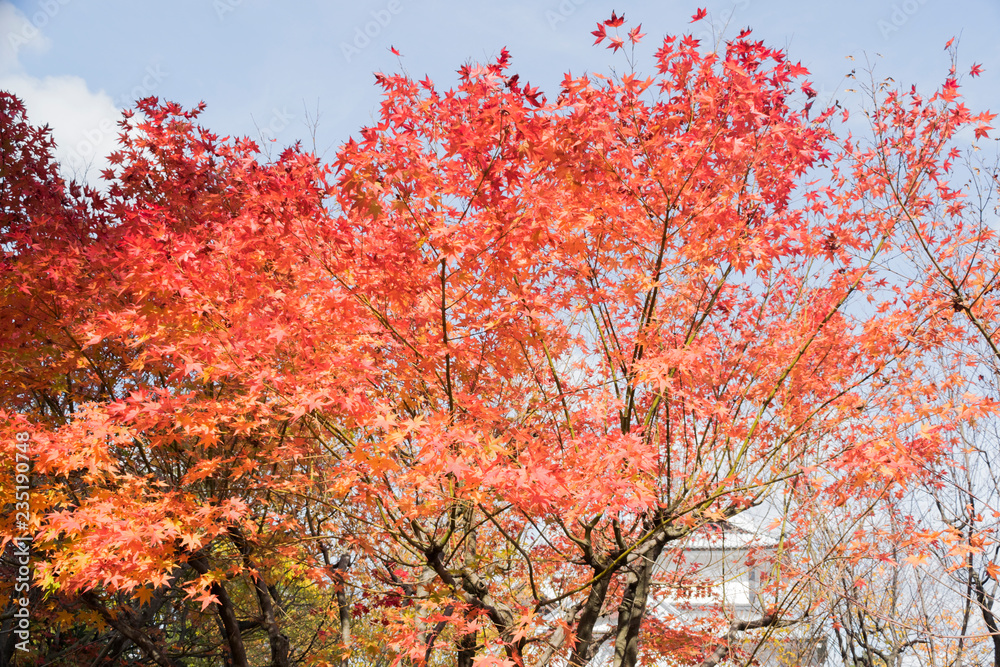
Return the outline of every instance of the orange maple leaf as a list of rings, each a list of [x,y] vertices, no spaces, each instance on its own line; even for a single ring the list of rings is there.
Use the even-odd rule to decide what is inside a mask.
[[[149,603],[153,597],[154,589],[151,587],[141,586],[143,587],[136,588],[133,594],[138,600],[140,604],[144,605]]]

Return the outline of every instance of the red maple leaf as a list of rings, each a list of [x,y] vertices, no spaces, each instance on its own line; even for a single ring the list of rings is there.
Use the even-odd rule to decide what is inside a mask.
[[[806,75],[809,73],[807,68],[802,65],[800,61],[794,64],[794,65],[789,63],[788,68],[788,72],[791,77],[797,77]]]
[[[628,33],[630,41],[634,44],[639,42],[644,35],[644,34],[640,32],[641,28],[641,23],[637,26]]]
[[[619,37],[609,37],[610,43],[607,48],[612,49],[615,53],[619,48],[623,48],[623,38]]]
[[[609,27],[618,27],[622,25],[624,21],[624,14],[620,17],[613,11],[610,19],[604,20],[604,25],[607,25]]]
[[[975,77],[980,76],[982,72],[982,64],[974,64],[970,70],[970,76]]]
[[[604,24],[598,23],[598,28],[590,33],[596,37],[594,44],[599,44],[606,36]]]
[[[951,101],[958,97],[958,81],[954,78],[948,78],[943,85],[941,95],[946,101]]]
[[[538,99],[541,94],[537,87],[532,87],[526,83],[523,89],[523,94],[534,107],[539,107],[543,104]]]
[[[707,14],[707,9],[703,8],[699,8],[696,13],[692,16],[691,23],[696,22],[704,18]]]

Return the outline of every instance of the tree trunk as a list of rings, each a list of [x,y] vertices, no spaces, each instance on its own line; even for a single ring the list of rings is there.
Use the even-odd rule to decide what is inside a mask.
[[[611,579],[611,573],[607,573],[592,584],[583,611],[577,624],[575,641],[569,663],[573,667],[583,667],[593,658],[597,647],[594,643],[593,630],[598,619],[605,600]]]
[[[254,587],[263,624],[268,634],[272,667],[290,667],[289,658],[289,641],[286,635],[280,632],[276,616],[276,607],[277,601],[272,595],[271,591],[266,585],[261,574],[252,575]],[[254,570],[250,557],[251,553],[251,546],[242,533],[236,526],[230,526],[228,532],[243,559],[244,565],[249,572]]]
[[[614,667],[636,667],[639,635],[649,593],[651,580],[656,563],[668,539],[667,531],[661,531],[661,534],[653,536],[647,550],[637,551],[626,580],[626,587],[618,614],[618,624],[615,640]]]
[[[223,638],[228,648],[234,667],[249,667],[248,659],[236,615],[234,606],[225,589],[219,582],[213,582],[209,590],[219,601],[215,606],[224,629],[224,634]],[[195,571],[202,575],[206,574],[210,570],[206,559],[204,555],[189,558],[188,562]]]
[[[984,583],[975,570],[970,570],[973,581],[973,585],[980,610],[985,623],[989,631],[993,643],[994,661],[994,667],[1000,667],[1000,629],[998,626],[996,618],[992,611],[992,607],[994,602],[993,597],[986,591]]]

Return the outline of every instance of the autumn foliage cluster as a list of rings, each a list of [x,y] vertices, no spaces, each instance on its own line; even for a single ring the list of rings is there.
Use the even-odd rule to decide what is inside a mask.
[[[330,165],[295,146],[267,161],[252,140],[220,137],[198,124],[198,112],[148,98],[123,117],[120,147],[99,191],[60,179],[48,131],[31,126],[18,99],[0,93],[0,385],[1,501],[12,510],[16,433],[31,433],[32,660],[45,664],[586,665],[667,661],[708,665],[740,656],[735,631],[773,631],[829,611],[829,581],[866,558],[901,563],[951,538],[869,518],[956,463],[962,428],[993,413],[990,384],[965,372],[976,359],[994,359],[998,322],[996,237],[960,181],[964,142],[986,139],[991,117],[963,106],[956,70],[931,94],[873,85],[866,112],[819,106],[804,68],[745,32],[712,53],[690,37],[667,37],[654,55],[650,74],[568,76],[550,98],[513,75],[506,50],[490,64],[462,67],[454,90],[393,73],[376,75],[383,96],[377,122],[343,145]],[[760,556],[769,572],[757,619],[718,618],[695,627],[664,616],[658,603],[697,579],[698,573],[657,566],[695,532],[741,514],[755,517],[781,546]],[[643,35],[614,15],[593,34],[613,51],[632,52]],[[8,553],[19,530],[5,508],[1,532]],[[14,596],[12,578],[3,576],[1,605]]]

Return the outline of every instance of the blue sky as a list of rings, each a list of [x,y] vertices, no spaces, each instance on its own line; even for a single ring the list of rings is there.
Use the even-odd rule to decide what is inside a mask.
[[[957,36],[960,72],[983,63],[983,77],[965,80],[964,92],[972,109],[1000,108],[1000,0],[795,1],[791,0],[676,0],[656,1],[553,0],[523,1],[385,0],[342,2],[239,0],[177,0],[152,4],[121,0],[0,0],[0,88],[23,97],[33,122],[51,124],[66,172],[94,180],[115,140],[114,120],[137,97],[155,95],[190,107],[203,100],[208,106],[202,122],[217,133],[265,138],[274,150],[299,140],[312,147],[312,125],[316,126],[316,148],[329,159],[339,143],[371,121],[379,100],[371,72],[405,69],[414,77],[428,75],[444,88],[453,84],[460,64],[494,58],[505,45],[521,78],[553,94],[564,72],[626,70],[625,59],[593,44],[589,32],[614,9],[647,34],[638,61],[642,70],[664,35],[691,32],[709,44],[718,36],[732,36],[746,25],[769,44],[785,48],[813,72],[812,80],[821,98],[851,99],[845,73],[875,66],[876,76],[929,90],[943,80],[950,62],[943,44]],[[688,20],[700,6],[709,9],[708,18],[694,25]],[[392,45],[404,55],[400,60],[388,51]]]

